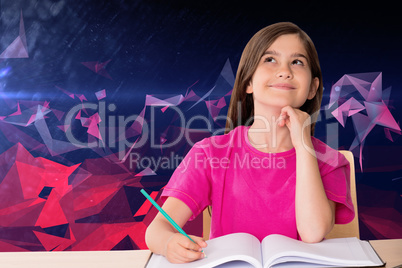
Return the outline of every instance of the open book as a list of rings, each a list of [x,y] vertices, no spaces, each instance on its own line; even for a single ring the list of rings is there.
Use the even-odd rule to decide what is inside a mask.
[[[185,264],[171,264],[164,256],[153,254],[146,268],[175,268],[180,267],[185,268],[236,267],[253,267],[257,268],[280,267],[377,267],[385,265],[367,241],[362,241],[356,238],[338,238],[325,240],[319,243],[310,244],[280,235],[270,235],[264,238],[261,244],[256,237],[246,233],[235,233],[213,239],[207,241],[208,246],[204,250],[206,258]]]

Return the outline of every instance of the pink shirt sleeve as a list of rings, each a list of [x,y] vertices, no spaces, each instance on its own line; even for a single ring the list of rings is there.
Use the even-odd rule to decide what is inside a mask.
[[[192,220],[199,214],[209,205],[211,205],[211,195],[210,166],[208,163],[208,159],[204,150],[205,146],[205,142],[202,141],[195,144],[187,154],[180,164],[176,169],[164,189],[162,195],[162,200],[165,201],[169,196],[177,198],[185,203],[190,208],[193,213],[189,220]]]
[[[350,191],[350,166],[349,162],[342,154],[335,150],[331,149],[323,154],[318,148],[317,153],[318,162],[320,166],[320,170],[323,183],[327,197],[336,203],[335,220],[335,224],[346,224],[353,220],[355,214]]]

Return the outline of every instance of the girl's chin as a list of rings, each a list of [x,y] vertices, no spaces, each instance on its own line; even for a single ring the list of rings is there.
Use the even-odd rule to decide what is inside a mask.
[[[258,103],[263,107],[261,108],[270,110],[275,109],[279,109],[279,110],[283,108],[283,107],[290,106],[294,107],[294,105],[288,101],[278,100],[271,100],[268,102],[262,102]]]
[[[298,102],[292,102],[288,100],[290,99],[285,98],[281,98],[277,97],[279,98],[272,98],[267,101],[257,102],[254,98],[254,103],[257,104],[261,105],[266,109],[273,109],[277,108],[282,109],[283,107],[290,106],[297,109],[301,107],[304,103]]]

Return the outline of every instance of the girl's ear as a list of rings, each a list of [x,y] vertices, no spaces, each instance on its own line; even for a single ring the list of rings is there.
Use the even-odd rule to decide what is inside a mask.
[[[316,94],[317,91],[319,86],[319,79],[316,77],[314,77],[311,83],[310,92],[309,90],[308,98],[309,100],[313,99]]]
[[[246,93],[251,94],[253,93],[252,81],[250,81],[246,89]]]

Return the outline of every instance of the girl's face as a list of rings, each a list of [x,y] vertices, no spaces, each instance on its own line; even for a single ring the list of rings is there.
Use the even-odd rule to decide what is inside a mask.
[[[319,85],[319,78],[312,79],[311,71],[307,59],[307,53],[302,43],[296,34],[287,34],[278,37],[270,47],[266,50],[259,63],[250,83],[247,87],[247,93],[253,93],[254,105],[255,109],[267,107],[276,107],[280,109],[289,105],[294,108],[299,108],[305,103],[306,99],[311,99],[314,97]]]

